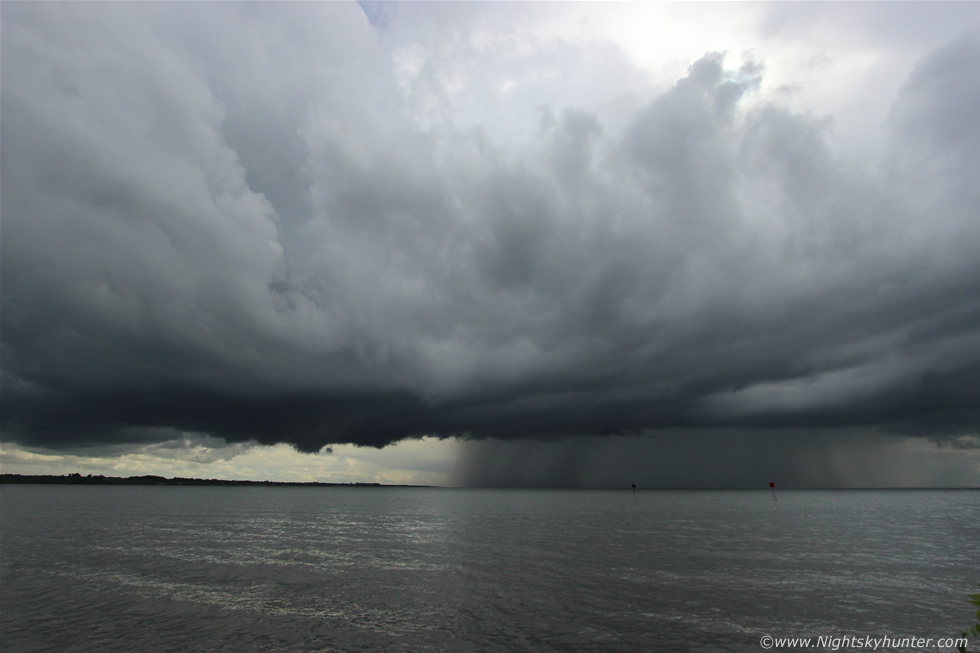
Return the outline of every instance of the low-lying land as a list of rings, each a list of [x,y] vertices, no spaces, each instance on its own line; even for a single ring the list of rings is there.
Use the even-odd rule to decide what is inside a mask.
[[[123,477],[115,477],[99,475],[83,475],[75,473],[66,475],[36,475],[0,474],[0,483],[15,484],[68,484],[101,485],[170,485],[193,486],[307,486],[330,487],[432,487],[428,486],[371,483],[363,483],[297,482],[201,479],[177,477],[172,478],[150,475]]]

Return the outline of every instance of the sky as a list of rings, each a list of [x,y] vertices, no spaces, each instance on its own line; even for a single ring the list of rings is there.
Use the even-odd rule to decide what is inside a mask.
[[[535,487],[785,487],[980,486],[980,3],[526,3],[522,2],[72,3],[3,2],[0,9],[0,466],[5,473],[67,473]]]

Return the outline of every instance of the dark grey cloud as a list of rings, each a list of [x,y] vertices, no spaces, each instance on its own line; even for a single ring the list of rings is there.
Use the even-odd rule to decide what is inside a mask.
[[[426,7],[362,11],[358,5],[78,5],[6,3],[2,9],[2,425],[5,439],[52,448],[158,440],[177,430],[240,441],[289,442],[307,452],[340,441],[377,446],[423,434],[505,439],[634,434],[656,429],[880,429],[948,438],[977,432],[980,378],[980,225],[977,213],[979,50],[975,33],[938,47],[912,70],[888,118],[886,155],[870,163],[833,144],[833,122],[755,96],[765,76],[765,60],[730,69],[718,52],[692,62],[687,75],[633,107],[551,103],[539,89],[522,91],[524,127],[481,114],[480,82],[561,84],[583,69],[582,91],[611,88],[610,71],[636,72],[604,46],[587,51],[529,40],[493,64],[494,44],[476,47],[465,29],[427,50],[393,31],[392,22]],[[446,21],[462,8],[429,9]],[[488,120],[485,128],[466,123],[461,114]]]

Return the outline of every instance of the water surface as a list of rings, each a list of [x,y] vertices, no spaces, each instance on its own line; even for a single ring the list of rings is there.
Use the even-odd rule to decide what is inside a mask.
[[[759,651],[760,634],[951,637],[970,624],[974,609],[964,600],[980,580],[980,492],[967,490],[783,491],[774,505],[768,491],[627,491],[469,490],[389,488],[60,486],[5,485],[0,492],[0,607],[3,651]]]

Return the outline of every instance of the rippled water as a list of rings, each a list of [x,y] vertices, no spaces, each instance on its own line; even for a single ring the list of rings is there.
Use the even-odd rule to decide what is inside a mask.
[[[0,629],[2,651],[759,651],[760,634],[952,637],[971,623],[973,610],[965,599],[980,580],[980,491],[782,491],[775,505],[766,491],[589,491],[320,488],[63,486],[3,486],[0,492]]]

